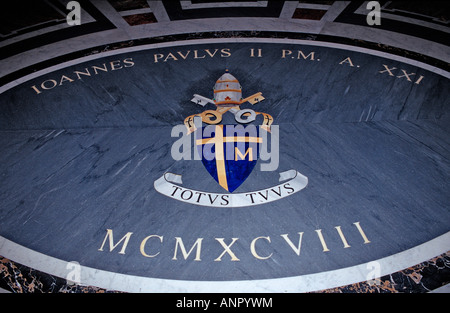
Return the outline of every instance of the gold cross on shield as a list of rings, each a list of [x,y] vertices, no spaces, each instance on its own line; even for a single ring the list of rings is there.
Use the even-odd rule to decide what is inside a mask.
[[[241,142],[262,143],[262,138],[258,137],[234,136],[223,136],[223,125],[215,125],[215,136],[211,138],[197,139],[196,141],[196,145],[214,144],[215,152],[216,165],[218,177],[218,181],[221,186],[228,191],[228,186],[225,165],[225,157],[224,148],[223,144],[227,142]],[[252,157],[250,154],[250,161]]]

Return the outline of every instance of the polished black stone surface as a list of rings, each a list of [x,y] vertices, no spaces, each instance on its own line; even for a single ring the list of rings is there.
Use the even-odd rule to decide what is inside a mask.
[[[26,247],[63,260],[76,261],[85,266],[122,273],[150,277],[195,280],[233,280],[275,278],[314,273],[352,266],[391,255],[416,246],[449,231],[449,124],[449,80],[422,68],[392,59],[347,50],[310,45],[245,43],[216,43],[154,49],[101,57],[40,76],[7,91],[0,96],[0,176],[0,235]],[[196,206],[171,199],[155,191],[152,183],[167,171],[183,175],[183,186],[213,193],[223,191],[198,161],[174,161],[169,153],[172,145],[171,129],[189,116],[214,106],[201,107],[189,101],[194,93],[212,97],[212,86],[227,68],[242,84],[245,96],[261,91],[266,100],[250,107],[272,115],[280,130],[280,165],[275,172],[254,171],[236,192],[249,192],[277,185],[279,172],[295,169],[309,178],[309,184],[304,190],[275,202],[241,208],[216,208]],[[124,254],[118,253],[120,246],[109,252],[108,243],[101,250],[108,229],[113,231],[115,244],[128,233],[132,232]],[[195,260],[195,249],[185,260],[176,245],[180,237],[188,250],[202,237],[201,260]],[[287,234],[294,245],[298,244],[300,231],[304,234],[299,256],[281,235]],[[217,238],[222,238],[240,261],[235,261],[226,253],[217,261],[224,249]],[[142,255],[142,241],[149,235],[158,235],[164,239],[152,238],[145,247],[147,254],[160,254],[151,258]],[[259,256],[271,256],[265,260],[256,258],[250,247],[257,237],[266,237],[255,245]],[[251,56],[251,49],[261,49],[261,57]],[[359,223],[368,239],[364,239],[354,223]],[[337,231],[338,225],[345,236],[348,248]],[[320,243],[319,229],[329,251]]]

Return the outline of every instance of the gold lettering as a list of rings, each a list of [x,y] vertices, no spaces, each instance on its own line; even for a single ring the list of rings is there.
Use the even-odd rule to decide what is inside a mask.
[[[364,240],[364,244],[366,244],[370,243],[370,242],[362,229],[360,225],[360,222],[357,222],[353,223],[357,228],[360,234]]]
[[[224,48],[222,49],[221,50],[221,57],[230,57],[231,55],[230,49],[228,48]]]
[[[388,73],[390,76],[394,76],[394,75],[391,71],[396,69],[396,67],[390,68],[386,65],[383,64],[383,67],[386,69],[382,71],[379,71],[379,73],[383,73],[388,72]]]
[[[177,260],[177,250],[178,246],[179,246],[185,260],[187,259],[195,247],[197,246],[196,252],[196,256],[194,260],[195,261],[201,261],[200,257],[201,253],[201,246],[203,238],[197,238],[197,239],[189,251],[187,253],[181,237],[175,237],[176,241],[176,243],[174,253],[172,260]]]
[[[190,52],[190,50],[188,50],[186,54],[187,55],[184,55],[179,51],[176,52],[179,54],[185,61]]]
[[[163,58],[165,56],[162,54],[154,54],[154,63],[158,63],[158,60]]]
[[[200,58],[201,59],[206,57],[206,55],[204,55],[200,57],[198,55],[198,50],[194,50],[194,59],[199,59]]]
[[[119,60],[114,60],[116,61],[112,61],[110,62],[111,68],[111,70],[116,70],[121,69],[124,67],[121,65],[121,61]]]
[[[327,252],[330,251],[327,246],[325,242],[324,238],[322,234],[322,230],[320,229],[316,230],[315,230],[318,236],[323,248],[323,252]]]
[[[341,226],[336,226],[335,228],[337,231],[344,245],[344,249],[345,248],[351,247],[350,246],[347,242],[341,229]]]
[[[298,55],[297,59],[300,59],[301,56],[303,59],[307,59],[309,56],[311,61],[315,60],[314,59],[314,56],[315,52],[310,52],[306,57],[301,50],[298,51]]]
[[[144,250],[145,245],[148,240],[149,239],[155,237],[159,238],[159,239],[162,244],[163,240],[163,236],[154,235],[150,235],[143,239],[142,243],[141,241],[140,250],[141,254],[146,257],[155,257],[161,252],[155,253],[157,254],[151,255],[147,254]]]
[[[76,74],[78,79],[81,79],[80,75],[91,76],[90,72],[89,72],[88,68],[85,68],[85,71],[87,72],[74,71],[74,74]]]
[[[424,77],[422,74],[419,78],[419,79],[416,80],[415,84],[419,84],[422,80]]]
[[[231,261],[240,261],[230,249],[230,247],[239,239],[237,238],[232,238],[232,242],[228,245],[225,244],[224,239],[225,238],[215,238],[222,246],[224,249],[224,250],[220,256],[213,261],[221,261],[221,258],[225,255],[223,254],[227,253],[230,255],[231,259]]]
[[[58,83],[54,80],[52,79],[50,79],[45,81],[41,84],[41,88],[43,89],[47,89],[46,90],[54,88],[57,84]],[[48,87],[44,84],[46,84],[46,82],[51,82],[52,84],[52,86]]]
[[[304,232],[299,232],[299,242],[297,247],[295,247],[291,240],[288,238],[288,234],[287,234],[279,235],[285,239],[285,240],[298,256],[300,255],[301,248],[302,238]]]
[[[209,49],[205,49],[205,50],[210,57],[215,57],[213,56],[217,53],[218,49],[215,49],[213,53],[210,52]]]
[[[129,232],[125,235],[115,244],[114,245],[113,237],[113,233],[112,229],[107,229],[107,232],[100,248],[98,251],[102,251],[107,239],[109,239],[109,251],[112,252],[123,240],[124,242],[122,248],[119,252],[119,254],[124,254],[130,238],[133,233]]]
[[[354,66],[350,57],[347,57],[347,58],[340,62],[339,64],[342,65],[344,63],[348,63],[351,67],[355,67]]]
[[[93,68],[96,75],[98,74],[97,70],[102,70],[100,71],[108,72],[108,70],[105,63],[103,63],[103,67],[93,66],[91,67]]]
[[[132,60],[132,58],[126,58],[122,61],[124,62],[124,67],[130,67],[134,66],[135,63]],[[126,65],[129,64],[128,66]]]
[[[245,160],[245,156],[246,157],[248,153],[249,155],[249,161],[253,161],[253,152],[252,147],[249,147],[246,151],[244,155],[241,152],[238,148],[239,147],[235,147],[235,161],[238,161],[238,156],[241,160]]]
[[[76,80],[67,75],[62,75],[59,79],[59,83],[54,79],[50,79],[46,80],[40,84],[40,89],[35,85],[30,87],[38,94],[42,93],[42,89],[47,90],[55,88],[56,86],[60,86],[67,82],[73,83]],[[85,76],[91,77],[92,73],[89,68],[91,68],[96,75],[102,72],[108,72],[108,68],[107,63],[104,63],[100,66],[94,65],[88,68],[84,68],[84,70],[76,70],[72,72],[77,79],[80,80]],[[122,60],[115,60],[108,63],[112,71],[121,69],[127,67],[131,67],[135,64],[132,58],[126,58]]]
[[[256,241],[260,239],[266,239],[270,244],[271,242],[270,237],[266,237],[263,236],[259,237],[258,237],[252,240],[250,247],[251,252],[252,254],[255,258],[263,260],[268,259],[274,254],[272,253],[265,257],[263,257],[257,254],[255,248]]]
[[[257,52],[257,57],[262,57],[262,49],[258,48],[257,50],[258,54]],[[254,50],[256,49],[252,48],[251,47],[250,52],[251,50],[250,57],[255,57],[255,53],[254,53],[255,51]]]
[[[396,76],[398,77],[396,78],[406,77],[407,80],[411,82],[412,80],[410,79],[410,75],[411,76],[415,75],[415,73],[407,73],[405,70],[401,69],[401,70],[403,73],[403,75]]]
[[[42,93],[41,92],[34,84],[31,88],[38,94]]]
[[[61,84],[65,81],[73,82],[74,80],[64,75],[62,75],[61,77],[60,84],[58,85],[63,85]]]
[[[292,51],[290,50],[284,50],[283,48],[282,53],[282,58],[287,58],[285,57],[292,54]]]
[[[166,57],[163,62],[167,62],[167,61],[169,58],[174,60],[175,61],[179,60],[171,53],[169,53]]]

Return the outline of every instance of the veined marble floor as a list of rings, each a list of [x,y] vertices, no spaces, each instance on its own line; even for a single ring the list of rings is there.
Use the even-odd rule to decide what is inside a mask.
[[[367,2],[340,1],[310,2],[282,1],[217,2],[187,1],[80,1],[81,25],[71,26],[66,23],[66,0],[36,2],[36,15],[14,27],[2,25],[0,80],[0,161],[0,288],[12,292],[318,292],[437,292],[449,282],[449,177],[450,173],[449,108],[449,24],[446,8],[435,7],[427,11],[412,4],[381,2],[381,25],[367,25]],[[174,144],[192,116],[201,115],[205,124],[216,124],[210,116],[222,117],[221,125],[235,125],[237,110],[256,112],[254,126],[271,126],[258,131],[271,148],[258,151],[259,161],[246,179],[228,169],[240,158],[251,163],[248,144],[238,155],[224,167],[208,168],[205,161],[174,158]],[[250,100],[226,112],[215,104],[221,87]],[[240,179],[242,183],[234,192],[227,192],[221,179]],[[236,88],[217,84],[224,73],[233,75],[229,81]],[[263,171],[263,163],[276,162],[275,170]],[[208,99],[204,107],[198,104],[196,94]],[[9,20],[15,21],[17,7],[10,10]],[[252,115],[241,115],[241,121]]]

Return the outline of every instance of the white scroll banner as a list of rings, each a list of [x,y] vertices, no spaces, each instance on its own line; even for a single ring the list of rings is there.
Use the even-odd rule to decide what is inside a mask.
[[[233,194],[213,193],[185,188],[181,186],[182,182],[181,175],[170,173],[166,173],[154,182],[155,189],[160,193],[176,200],[202,206],[217,207],[241,207],[258,205],[278,200],[291,195],[305,188],[308,183],[308,178],[295,170],[290,170],[280,173],[279,181],[283,183],[269,188],[255,191]]]

